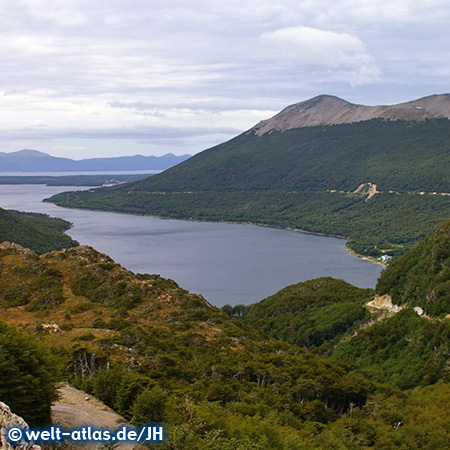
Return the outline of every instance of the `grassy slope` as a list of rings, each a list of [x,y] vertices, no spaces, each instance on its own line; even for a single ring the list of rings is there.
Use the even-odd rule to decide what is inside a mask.
[[[329,362],[297,347],[275,341],[208,305],[206,301],[179,288],[174,282],[150,275],[135,275],[115,264],[106,256],[84,246],[40,256],[8,247],[0,251],[1,266],[0,307],[3,320],[17,325],[51,347],[65,369],[64,376],[96,395],[128,418],[165,422],[170,435],[162,450],[248,450],[256,448],[276,450],[375,449],[447,450],[449,421],[447,411],[450,400],[449,384],[441,384],[407,393],[376,385],[350,372],[344,365]],[[322,279],[285,289],[281,304],[297,291],[302,296],[294,306],[312,306],[305,302],[310,295],[325,308],[333,305],[333,292],[343,301],[358,304],[367,291],[355,288],[339,280]],[[429,366],[423,365],[421,371],[433,373]],[[415,355],[408,351],[403,354],[411,359]],[[277,309],[263,308],[275,315]],[[16,301],[20,296],[22,307]]]
[[[259,332],[231,318],[199,297],[181,289],[172,281],[153,275],[135,275],[112,262],[108,257],[86,246],[47,254],[41,257],[9,248],[1,250],[1,268],[0,305],[3,321],[20,325],[23,330],[36,334],[65,360],[66,376],[97,395],[128,418],[132,418],[135,400],[147,389],[162,388],[173,405],[182,405],[187,397],[193,399],[196,404],[214,402],[228,409],[229,414],[243,417],[277,415],[276,421],[290,417],[293,423],[305,419],[328,422],[347,410],[350,403],[362,404],[369,393],[377,389],[373,384],[348,371],[344,365],[329,362],[308,352],[264,336]],[[315,389],[299,393],[295,386],[308,384],[312,381]],[[174,406],[166,421],[181,422]],[[46,324],[58,324],[58,329],[46,330]]]

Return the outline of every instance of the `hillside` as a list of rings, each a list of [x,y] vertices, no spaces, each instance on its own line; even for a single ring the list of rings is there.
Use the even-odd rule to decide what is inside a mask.
[[[0,163],[2,172],[64,172],[87,171],[125,171],[148,170],[164,170],[186,160],[190,155],[177,156],[172,154],[167,154],[159,157],[155,156],[145,156],[139,155],[119,157],[101,158],[94,158],[78,160],[52,156],[48,154],[34,150],[23,150],[9,153],[0,152]]]
[[[377,185],[380,191],[427,191],[450,192],[450,120],[444,119],[415,122],[375,120],[330,126],[303,127],[282,132],[276,131],[258,136],[253,129],[225,143],[196,155],[187,161],[162,173],[122,189],[133,192],[148,191],[298,191],[355,190],[362,183],[370,182]]]
[[[317,352],[330,355],[332,359],[352,364],[376,381],[395,385],[403,389],[450,380],[448,373],[448,348],[450,336],[450,221],[447,221],[422,242],[391,263],[382,273],[375,292],[356,288],[342,281],[328,278],[312,280],[287,287],[268,298],[248,307],[224,308],[227,312],[279,339],[313,349]]]
[[[59,356],[65,379],[95,395],[126,418],[139,422],[163,421],[182,432],[188,428],[200,438],[203,433],[195,428],[202,422],[209,432],[222,429],[224,446],[228,439],[250,439],[264,447],[275,438],[276,448],[290,448],[285,439],[293,439],[305,422],[332,423],[348,410],[350,404],[362,406],[372,392],[383,392],[381,388],[358,376],[339,363],[331,363],[304,350],[273,340],[229,317],[203,299],[179,288],[174,282],[155,275],[136,275],[115,264],[110,258],[86,246],[50,253],[40,257],[24,249],[0,246],[1,273],[0,304],[2,319],[37,337]]]
[[[383,272],[377,285],[377,291],[379,295],[389,294],[395,304],[421,307],[429,315],[435,317],[444,317],[450,314],[450,219],[440,226],[434,233],[397,260],[392,262],[387,269]]]
[[[356,123],[326,126],[306,127],[257,135],[254,129],[228,142],[194,156],[186,162],[153,177],[117,187],[79,193],[55,195],[50,201],[63,206],[155,215],[171,218],[218,221],[249,222],[278,227],[288,227],[315,233],[343,236],[349,239],[349,247],[358,253],[369,256],[379,256],[384,253],[392,255],[400,254],[427,235],[440,223],[450,217],[450,123],[447,118],[412,122],[376,119]],[[368,198],[368,189],[362,189],[365,184],[376,194]]]
[[[320,278],[289,286],[269,297],[259,302],[239,309],[245,321],[250,324],[279,339],[304,347],[311,348],[318,347],[325,343],[332,342],[337,343],[341,337],[370,316],[364,304],[373,298],[374,291],[370,289],[360,289],[344,281],[330,278]],[[233,315],[233,309],[228,313]]]
[[[374,383],[368,379],[359,375],[340,362],[331,362],[299,347],[279,342],[210,306],[207,301],[180,288],[172,281],[153,275],[135,275],[116,264],[108,257],[88,247],[79,247],[39,256],[25,249],[1,245],[0,250],[0,309],[3,320],[18,327],[52,349],[63,370],[62,377],[97,397],[124,417],[136,423],[163,422],[169,434],[168,441],[159,447],[163,450],[248,450],[257,448],[275,450],[323,450],[337,447],[356,450],[406,448],[413,450],[446,450],[448,446],[450,391],[446,382],[408,392]],[[292,306],[298,311],[311,307],[308,297],[320,308],[327,308],[343,301],[358,304],[370,291],[355,288],[339,280],[324,279],[309,282],[284,290],[280,305],[297,291],[301,298]],[[0,364],[0,390],[9,383],[22,388],[16,399],[26,398],[27,387],[17,378],[4,376],[7,366]],[[417,383],[426,376],[425,385],[439,380],[434,365],[422,364],[419,376],[407,381]],[[0,353],[4,342],[14,346],[12,327],[0,326]],[[404,352],[399,364],[414,357],[414,353]],[[367,345],[367,338],[360,333],[356,336]],[[275,316],[276,309],[264,308]],[[426,321],[413,313],[415,320]],[[380,366],[378,374],[382,373],[386,366]]]
[[[13,242],[30,248],[38,253],[42,253],[63,248],[72,247],[79,244],[63,232],[70,228],[70,224],[66,220],[51,218],[45,214],[26,213],[4,209],[0,208],[0,242],[7,241]]]

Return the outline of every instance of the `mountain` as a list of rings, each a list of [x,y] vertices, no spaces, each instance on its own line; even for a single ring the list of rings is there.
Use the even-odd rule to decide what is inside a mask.
[[[0,170],[4,172],[15,172],[19,171],[24,172],[61,172],[84,171],[121,171],[144,170],[164,170],[188,159],[190,155],[177,156],[170,153],[159,157],[153,156],[144,156],[140,155],[119,157],[103,158],[97,158],[78,160],[74,160],[66,158],[54,157],[42,152],[34,150],[23,150],[15,152],[9,153],[0,152]]]
[[[359,122],[379,118],[387,120],[421,121],[429,119],[444,118],[450,118],[450,93],[441,95],[433,95],[409,102],[390,106],[367,106],[353,104],[334,96],[321,95],[306,101],[291,105],[286,108],[272,118],[261,122],[252,129],[260,136],[275,131],[285,131],[296,128],[315,126],[323,126]]]
[[[38,253],[45,253],[54,250],[76,246],[79,244],[63,232],[70,228],[70,223],[62,219],[52,218],[43,214],[19,212],[0,208],[0,243],[4,241],[8,241],[28,247]]]
[[[277,227],[287,227],[309,232],[340,236],[349,239],[348,246],[354,251],[365,256],[398,255],[428,235],[440,223],[450,217],[450,122],[448,118],[450,95],[437,95],[390,107],[367,107],[351,104],[335,97],[321,96],[288,108],[278,115],[227,142],[202,152],[175,167],[149,178],[117,187],[73,194],[56,195],[50,200],[62,206],[156,215],[170,218],[254,223]],[[351,123],[337,122],[358,120]],[[300,128],[291,128],[296,123]]]
[[[374,380],[395,385],[403,389],[439,382],[449,383],[450,379],[448,368],[448,350],[450,343],[450,220],[447,220],[425,239],[397,259],[391,262],[381,275],[376,287],[376,295],[373,301],[366,305],[372,314],[372,320],[362,326],[359,331],[339,342],[332,352],[332,359],[353,364],[369,374]]]

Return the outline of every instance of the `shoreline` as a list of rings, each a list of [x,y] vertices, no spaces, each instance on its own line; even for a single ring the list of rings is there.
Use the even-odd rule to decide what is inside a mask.
[[[355,252],[346,245],[346,250],[351,254],[363,260],[371,262],[379,265],[385,268],[387,267],[387,264],[380,261],[377,258],[364,256],[359,254]]]
[[[121,214],[126,214],[138,216],[146,216],[156,218],[162,220],[176,220],[203,223],[201,222],[210,223],[220,223],[240,225],[248,225],[282,230],[291,231],[303,234],[321,237],[328,237],[337,239],[341,239],[345,241],[345,250],[354,256],[366,261],[386,267],[386,264],[383,263],[372,257],[368,257],[357,253],[349,248],[347,244],[349,237],[336,234],[330,234],[319,232],[314,232],[297,228],[279,226],[247,221],[241,221],[213,220],[189,218],[169,217],[153,214],[147,214],[134,212],[116,211],[118,210],[107,209],[66,206],[50,201],[51,197],[46,199],[42,199],[42,202],[52,203],[56,206],[63,208],[74,209]]]

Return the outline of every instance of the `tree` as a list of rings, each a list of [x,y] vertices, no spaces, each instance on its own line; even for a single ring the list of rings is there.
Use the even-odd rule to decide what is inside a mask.
[[[13,412],[22,417],[31,425],[50,423],[50,410],[52,401],[56,399],[56,389],[55,385],[58,371],[56,363],[48,350],[31,337],[23,335],[13,328],[0,322],[0,400],[8,404]]]
[[[157,386],[150,389],[145,389],[139,396],[134,404],[133,411],[133,424],[140,425],[152,423],[159,423],[164,419],[165,407],[167,399],[167,395],[161,387]]]

